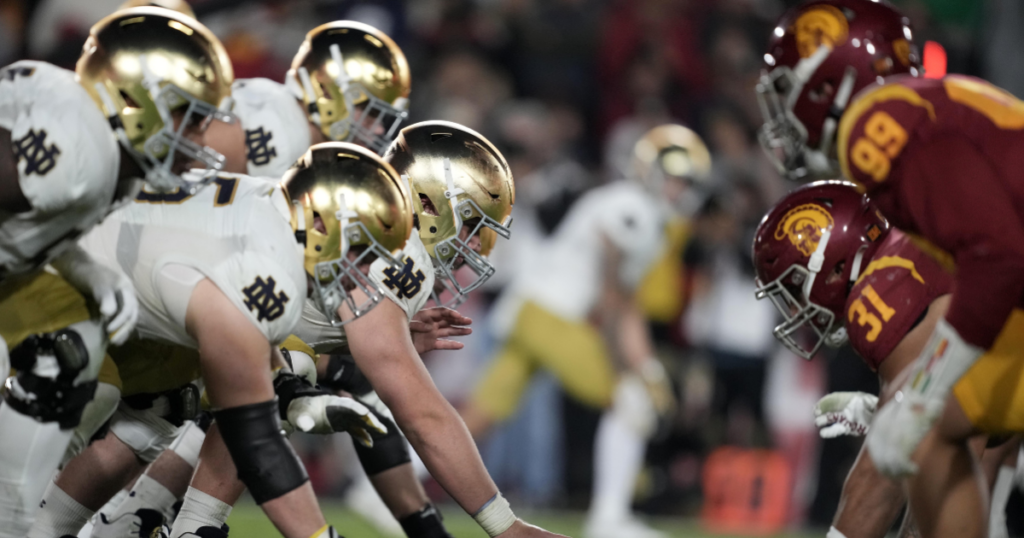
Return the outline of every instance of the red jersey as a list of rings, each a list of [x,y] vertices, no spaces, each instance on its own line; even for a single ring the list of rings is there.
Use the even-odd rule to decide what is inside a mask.
[[[845,309],[845,324],[851,346],[875,372],[896,346],[918,322],[935,299],[952,291],[954,278],[936,261],[913,244],[910,238],[894,228],[883,241],[871,260],[867,261],[848,298]]]
[[[956,264],[955,290],[946,319],[967,342],[988,350],[1014,307],[1020,305],[1024,290],[1024,102],[980,79],[958,76],[930,79],[896,76],[859,93],[842,117],[838,133],[838,156],[844,175],[862,185],[887,218],[897,227],[923,238],[931,251],[944,254]]]

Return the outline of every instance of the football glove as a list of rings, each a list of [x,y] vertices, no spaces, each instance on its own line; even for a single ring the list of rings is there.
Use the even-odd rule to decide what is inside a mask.
[[[911,367],[910,376],[891,401],[879,411],[866,438],[867,448],[877,469],[887,476],[903,476],[916,473],[918,468],[911,460],[912,454],[941,414],[946,400],[953,386],[981,355],[983,350],[966,342],[944,318],[937,323],[933,335]]]
[[[815,406],[815,424],[819,431],[820,436],[827,439],[842,436],[862,436],[866,434],[877,407],[878,398],[874,395],[862,392],[835,392],[822,397]]]
[[[675,411],[676,401],[670,379],[661,362],[655,358],[649,358],[639,370],[640,379],[644,384],[655,410],[660,418],[669,416]]]
[[[372,431],[383,436],[388,431],[385,425],[371,413],[367,407],[352,399],[328,394],[315,396],[305,396],[296,398],[289,404],[287,413],[288,421],[301,431],[309,433],[327,434],[345,431],[351,434],[356,441],[367,447],[373,447]]]
[[[130,280],[121,272],[98,262],[79,246],[75,245],[55,259],[52,264],[64,279],[83,294],[94,299],[98,305],[109,340],[114,345],[119,345],[125,342],[136,325],[139,313],[139,307],[134,288]]]

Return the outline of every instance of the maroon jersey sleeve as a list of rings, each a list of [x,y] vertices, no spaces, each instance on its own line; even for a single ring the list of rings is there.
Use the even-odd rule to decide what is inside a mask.
[[[967,342],[986,349],[990,347],[1024,292],[1024,227],[1018,218],[1011,200],[997,178],[994,166],[966,137],[956,133],[949,133],[924,142],[907,151],[901,166],[900,183],[887,196],[891,203],[879,203],[884,213],[892,212],[894,222],[898,225],[904,220],[929,241],[952,255],[956,263],[955,290],[946,319]]]
[[[846,307],[845,324],[851,345],[872,369],[877,371],[879,366],[919,320],[935,297],[934,288],[926,279],[928,272],[919,270],[912,257],[888,256],[877,256],[866,268],[851,291]]]
[[[974,97],[951,100],[944,81],[913,79],[899,79],[860,93],[841,120],[838,136],[839,161],[845,175],[861,184],[886,216],[897,227],[919,235],[936,247],[950,254],[956,265],[955,289],[947,320],[968,343],[988,349],[1024,292],[1024,224],[1017,215],[1013,196],[998,174],[1000,166],[1013,166],[985,152],[1012,131],[998,131],[992,125],[1009,110]],[[949,83],[954,88],[965,84],[956,80]],[[1008,174],[1015,179],[1021,172],[1012,171]],[[969,84],[989,87],[980,81]],[[974,99],[972,107],[962,104]]]

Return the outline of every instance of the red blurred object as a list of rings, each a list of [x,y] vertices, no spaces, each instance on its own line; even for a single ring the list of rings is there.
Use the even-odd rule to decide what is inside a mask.
[[[945,49],[940,43],[933,41],[926,41],[924,47],[923,58],[924,76],[927,78],[939,79],[946,75],[947,71],[947,57]]]
[[[701,514],[702,523],[706,529],[713,533],[756,537],[776,535],[784,529],[789,511],[793,484],[791,470],[785,457],[776,451],[746,449],[735,447],[721,447],[712,452],[705,463],[703,477],[705,499]]]

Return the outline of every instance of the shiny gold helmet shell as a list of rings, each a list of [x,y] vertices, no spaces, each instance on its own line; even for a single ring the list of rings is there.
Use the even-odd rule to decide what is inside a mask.
[[[118,9],[120,10],[141,7],[156,7],[170,9],[194,19],[196,18],[195,12],[186,0],[126,0]]]
[[[93,26],[76,67],[77,78],[111,122],[122,145],[135,159],[146,174],[145,180],[157,190],[168,191],[183,187],[193,192],[202,184],[213,180],[214,174],[202,174],[188,181],[171,171],[176,158],[188,158],[211,170],[218,170],[223,164],[223,156],[209,148],[188,140],[185,135],[186,129],[216,119],[231,121],[231,115],[218,109],[229,106],[233,72],[230,61],[220,41],[204,26],[192,18],[168,9],[141,7],[118,11]],[[172,113],[184,112],[176,130]]]
[[[379,153],[384,151],[396,134],[401,122],[407,118],[408,99],[411,87],[409,66],[404,53],[387,35],[372,26],[352,21],[335,21],[320,26],[310,31],[293,59],[286,81],[306,107],[309,118],[331,140],[357,142]]]
[[[337,311],[344,301],[354,315],[354,319],[366,313],[384,297],[383,289],[359,270],[359,266],[369,263],[375,257],[400,271],[403,265],[397,260],[413,228],[413,216],[406,187],[392,167],[371,151],[350,143],[329,142],[312,146],[283,177],[282,186],[292,205],[291,223],[298,240],[304,244],[304,266],[312,280],[314,289],[313,300],[334,325],[343,325]],[[346,290],[346,282],[350,288],[358,286],[369,298],[358,306]],[[363,247],[355,259],[349,259],[350,249]]]
[[[704,198],[710,180],[711,162],[710,153],[700,136],[690,129],[677,124],[666,124],[651,129],[635,144],[633,155],[633,179],[638,180],[659,199],[668,199],[674,210],[684,215],[691,215],[698,209]],[[676,190],[666,185],[670,177],[682,181],[686,186],[677,193],[668,191]]]
[[[413,206],[419,220],[420,236],[433,260],[438,278],[452,294],[454,302],[460,302],[469,292],[483,284],[496,270],[487,258],[497,236],[510,237],[511,213],[515,198],[513,177],[505,158],[485,137],[466,127],[446,121],[427,121],[404,128],[385,155],[385,159],[403,176],[409,179]],[[464,285],[455,280],[454,274],[462,261],[476,273],[476,280]],[[479,251],[470,246],[471,238],[479,235]],[[467,223],[474,227],[462,233]]]

